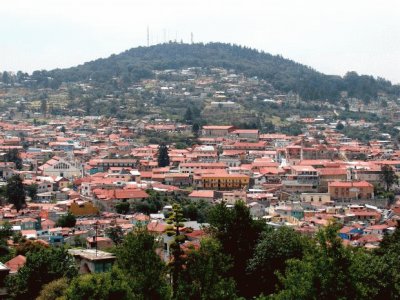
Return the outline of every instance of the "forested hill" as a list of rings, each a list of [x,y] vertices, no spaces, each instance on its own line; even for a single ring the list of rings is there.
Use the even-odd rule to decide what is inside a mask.
[[[361,76],[354,72],[349,72],[343,77],[322,74],[311,68],[287,59],[241,46],[220,43],[198,44],[187,44],[169,43],[146,47],[140,47],[131,49],[117,55],[113,55],[104,59],[99,59],[68,69],[58,69],[50,71],[36,71],[34,75],[41,76],[49,76],[64,82],[88,81],[90,78],[92,82],[103,83],[109,82],[114,78],[119,78],[123,84],[129,84],[138,80],[153,77],[151,70],[175,69],[187,67],[221,67],[235,70],[249,76],[257,76],[268,81],[278,90],[285,92],[293,91],[299,93],[304,100],[327,99],[333,100],[338,98],[341,91],[348,91],[348,96],[369,100],[376,98],[378,92],[385,92],[393,96],[398,97],[400,93],[400,85],[393,85],[387,80],[364,75]]]

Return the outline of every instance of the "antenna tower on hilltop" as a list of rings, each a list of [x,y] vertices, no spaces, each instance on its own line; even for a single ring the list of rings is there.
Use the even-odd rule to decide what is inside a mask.
[[[147,26],[147,47],[149,47],[150,43],[150,37],[149,26]]]

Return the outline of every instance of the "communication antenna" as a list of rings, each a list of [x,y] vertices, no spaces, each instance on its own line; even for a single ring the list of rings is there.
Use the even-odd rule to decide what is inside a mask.
[[[150,41],[150,37],[149,26],[147,26],[147,47],[149,47]]]
[[[193,32],[191,32],[191,44],[195,43],[194,42],[193,37]]]

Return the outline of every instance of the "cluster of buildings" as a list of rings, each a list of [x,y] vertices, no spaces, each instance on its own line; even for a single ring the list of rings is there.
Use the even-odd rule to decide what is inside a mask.
[[[228,125],[204,125],[193,135],[191,122],[180,122],[164,118],[160,112],[167,99],[170,106],[180,107],[183,102],[203,103],[202,117],[225,120],[227,116],[242,120],[255,117],[245,107],[252,101],[261,101],[278,107],[284,104],[300,105],[302,101],[295,93],[280,95],[267,82],[222,69],[190,69],[155,71],[156,79],[145,80],[129,89],[124,101],[109,96],[95,101],[95,107],[101,107],[103,103],[118,103],[118,110],[129,112],[132,106],[148,112],[147,116],[130,120],[120,118],[85,116],[88,112],[67,104],[67,90],[63,86],[56,92],[58,99],[49,95],[48,106],[52,105],[60,112],[74,116],[57,117],[40,108],[40,101],[21,100],[15,107],[8,108],[0,117],[0,189],[12,176],[20,176],[25,187],[36,190],[34,195],[27,196],[27,206],[18,212],[3,200],[0,210],[0,223],[9,222],[14,232],[28,239],[52,246],[64,244],[81,247],[70,251],[77,261],[81,273],[101,272],[110,268],[115,257],[106,251],[116,243],[107,234],[108,229],[118,227],[124,235],[140,223],[156,236],[161,245],[159,254],[168,261],[169,247],[173,239],[166,234],[167,224],[165,218],[172,209],[169,203],[153,214],[145,214],[135,211],[138,203],[152,203],[158,196],[211,205],[224,201],[230,207],[239,199],[245,202],[254,218],[263,220],[272,226],[290,226],[304,234],[311,235],[334,220],[342,224],[339,234],[345,244],[370,248],[378,247],[384,235],[394,231],[400,218],[400,201],[397,197],[398,182],[386,182],[382,171],[386,165],[395,174],[400,172],[400,152],[396,141],[388,134],[381,134],[381,138],[364,143],[346,136],[338,127],[338,121],[350,127],[369,129],[374,125],[362,120],[333,121],[323,116],[308,118],[292,115],[288,121],[302,124],[302,134],[262,133],[257,129],[246,129]],[[147,143],[145,138],[162,134],[196,138],[196,143],[188,148],[169,142],[169,165],[160,167],[158,163],[158,144]],[[207,224],[201,224],[195,220],[187,220],[181,230],[186,237],[184,246],[198,245]],[[9,273],[15,273],[25,263],[25,257],[18,256],[0,266]],[[349,111],[373,112],[383,108],[364,105],[356,99],[348,99]],[[58,227],[58,220],[71,212],[78,220],[73,228]],[[387,99],[387,110],[396,111],[393,103]],[[90,91],[93,87],[87,84],[79,86],[84,91]],[[337,114],[334,107],[328,105],[332,115]],[[120,210],[122,202],[126,207],[123,215]],[[17,159],[9,153],[17,153]]]

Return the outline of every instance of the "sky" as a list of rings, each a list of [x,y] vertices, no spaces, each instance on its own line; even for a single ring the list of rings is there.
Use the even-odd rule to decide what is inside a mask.
[[[369,0],[203,0],[41,0],[2,0],[0,6],[0,70],[31,72],[35,70],[71,67],[91,60],[116,54],[131,48],[147,44],[147,26],[150,33],[150,45],[171,40],[190,42],[190,36],[192,31],[194,42],[224,42],[244,45],[288,58],[311,67],[326,74],[344,75],[348,70],[385,78],[395,83],[400,83],[400,1],[396,0],[375,1]]]

